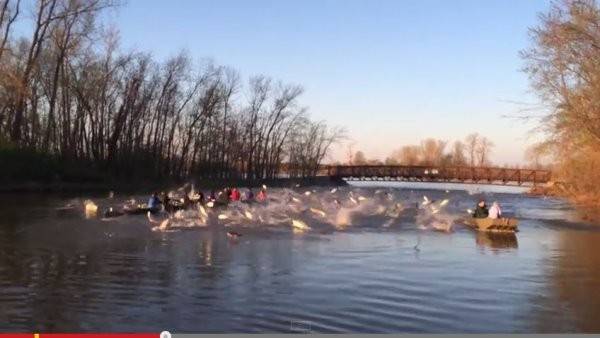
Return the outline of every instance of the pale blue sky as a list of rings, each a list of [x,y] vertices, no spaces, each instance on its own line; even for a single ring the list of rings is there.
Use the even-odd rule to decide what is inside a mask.
[[[161,60],[186,48],[194,58],[213,58],[217,63],[235,67],[245,77],[261,74],[304,86],[306,90],[301,102],[309,107],[312,118],[347,127],[349,136],[355,141],[354,150],[364,150],[369,157],[383,158],[401,145],[415,143],[429,136],[451,141],[473,132],[484,134],[495,142],[494,160],[500,164],[522,162],[524,147],[533,141],[528,133],[532,126],[502,116],[514,114],[522,107],[512,102],[533,102],[536,98],[530,94],[526,75],[520,72],[523,63],[517,53],[528,45],[527,28],[536,24],[538,12],[546,10],[550,3],[545,0],[435,0],[362,0],[302,0],[219,0],[189,0],[167,1],[129,0],[112,18],[120,30],[124,48],[150,51]],[[344,157],[345,150],[341,147],[334,152],[336,157]]]

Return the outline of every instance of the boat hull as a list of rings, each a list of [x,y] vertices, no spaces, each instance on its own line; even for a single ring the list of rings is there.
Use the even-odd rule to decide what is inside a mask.
[[[479,231],[492,232],[518,232],[518,220],[513,218],[501,218],[497,219],[485,218],[473,218],[465,220],[465,223],[469,226]]]

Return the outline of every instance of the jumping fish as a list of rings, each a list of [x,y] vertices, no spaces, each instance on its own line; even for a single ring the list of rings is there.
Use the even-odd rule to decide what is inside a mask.
[[[337,188],[332,188],[334,189],[330,189],[332,190],[329,192],[333,194],[337,192]]]
[[[214,202],[211,201],[206,204],[209,208],[213,208],[214,206]]]
[[[351,201],[356,204],[358,204],[358,201],[352,197],[350,197],[350,201]]]
[[[253,214],[249,211],[245,210],[247,211],[244,211],[244,213],[245,217],[249,219],[249,220],[253,220]]]
[[[427,205],[431,202],[430,201],[427,196],[423,196],[423,200],[424,200],[422,203],[422,205]]]
[[[204,217],[208,217],[208,214],[205,209],[201,204],[198,204],[198,208],[200,212]],[[211,203],[213,202],[208,202]]]
[[[295,229],[302,230],[310,230],[311,228],[304,222],[300,220],[293,219],[292,221],[292,225]]]
[[[262,188],[263,190],[267,190],[267,186],[264,184],[263,183]]]
[[[440,204],[440,206],[445,206],[449,201],[449,199],[444,199]]]
[[[366,200],[366,197],[362,196],[358,196],[358,201],[362,201]]]
[[[164,220],[160,223],[159,228],[161,230],[165,230],[169,228],[170,226],[170,219],[166,219]]]
[[[223,220],[228,219],[228,216],[224,214],[220,214],[219,216],[218,214],[218,219]]]
[[[292,200],[297,203],[300,203],[301,202],[300,199],[296,198],[297,197],[292,197]]]
[[[432,224],[433,229],[437,231],[448,232],[450,232],[452,228],[452,224],[450,222],[444,221],[438,222],[440,221],[437,221]]]
[[[237,239],[243,235],[239,233],[234,231],[228,231],[226,234],[228,238],[233,239]]]
[[[96,215],[98,210],[98,206],[92,201],[90,200],[86,200],[84,203],[85,212],[86,216],[91,217]]]
[[[147,217],[150,223],[155,224],[159,224],[159,226],[152,229],[155,230],[155,229],[162,230],[166,230],[170,225],[170,220],[171,219],[167,218],[161,221],[159,221],[153,218],[151,212],[147,212]]]
[[[304,194],[307,196],[311,195],[311,191],[306,191]]]
[[[310,211],[313,213],[322,217],[325,217],[326,215],[326,213],[322,210],[314,208],[313,209],[311,206]]]

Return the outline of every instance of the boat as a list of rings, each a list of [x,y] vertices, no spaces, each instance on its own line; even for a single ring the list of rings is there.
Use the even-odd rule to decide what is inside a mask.
[[[465,224],[474,229],[479,231],[494,232],[518,232],[518,220],[514,218],[500,218],[496,219],[486,218],[470,218],[465,220]]]
[[[150,208],[149,208],[147,204],[143,203],[144,204],[127,204],[123,206],[123,212],[130,215],[138,215],[145,214],[149,211],[154,211]]]

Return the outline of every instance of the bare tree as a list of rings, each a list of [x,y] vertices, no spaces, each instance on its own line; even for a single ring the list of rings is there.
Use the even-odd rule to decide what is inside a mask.
[[[439,165],[442,161],[444,154],[445,149],[447,142],[440,140],[436,140],[432,138],[429,138],[421,142],[421,146],[420,153],[421,164],[426,165]]]
[[[463,166],[467,164],[467,160],[465,156],[465,144],[459,140],[458,140],[453,143],[453,144],[451,156],[451,161],[452,165],[457,166]]]
[[[485,137],[481,137],[479,141],[479,143],[476,148],[477,157],[478,161],[478,166],[482,167],[490,164],[489,156],[495,144]]]
[[[363,152],[362,151],[358,151],[354,154],[352,162],[353,165],[363,165],[367,164],[367,160]]]
[[[558,179],[567,183],[570,188],[569,195],[578,201],[597,205],[600,200],[600,176],[598,171],[600,140],[600,7],[595,0],[566,0],[553,3],[549,11],[540,15],[540,24],[530,30],[531,47],[520,54],[526,62],[524,70],[529,76],[531,84],[547,109],[542,112],[541,127],[547,137],[545,143],[551,146],[556,156],[557,164],[555,173]]]
[[[10,4],[14,1],[8,0],[2,0],[0,3],[0,30],[2,35],[0,37],[0,61],[1,63],[3,54],[6,49],[6,45],[11,31],[12,26],[16,20],[19,14],[20,10],[20,0],[16,0],[16,2],[14,5]]]
[[[477,149],[478,149],[481,137],[478,133],[474,133],[469,135],[465,138],[465,142],[466,150],[468,158],[468,162],[471,167],[474,167],[477,163]]]

